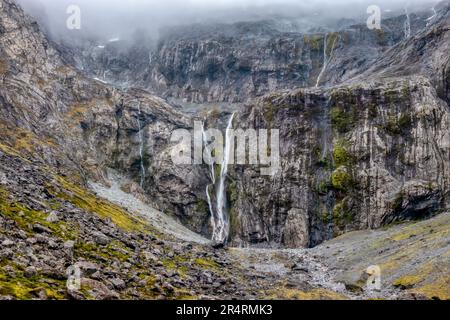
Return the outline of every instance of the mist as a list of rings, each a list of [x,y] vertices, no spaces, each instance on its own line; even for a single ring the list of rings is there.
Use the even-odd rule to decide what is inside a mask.
[[[406,7],[411,11],[418,7],[431,7],[439,1],[431,0],[281,0],[148,0],[16,0],[21,6],[55,37],[79,36],[103,39],[122,38],[128,37],[137,30],[144,30],[149,37],[156,38],[162,30],[168,27],[198,23],[230,23],[240,21],[253,21],[267,19],[302,19],[317,25],[334,23],[340,19],[350,19],[361,23],[367,16],[366,10],[369,5],[379,5],[386,17],[395,12],[402,13]],[[66,21],[69,16],[66,11],[69,5],[77,5],[81,10],[81,30],[67,30]]]

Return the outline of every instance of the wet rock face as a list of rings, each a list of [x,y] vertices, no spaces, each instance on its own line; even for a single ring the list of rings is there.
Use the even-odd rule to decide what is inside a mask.
[[[448,206],[449,164],[448,100],[444,100],[448,91],[448,10],[440,13],[437,23],[421,31],[423,16],[412,20],[414,37],[403,41],[403,18],[391,20],[392,27],[382,34],[356,26],[337,33],[311,35],[287,34],[271,29],[248,30],[237,24],[238,34],[217,30],[190,38],[175,34],[162,40],[147,69],[143,68],[135,83],[153,88],[157,92],[195,102],[216,101],[240,101],[267,93],[265,97],[252,101],[236,115],[235,127],[280,129],[281,170],[273,177],[261,176],[259,168],[244,166],[230,167],[228,185],[232,243],[286,246],[313,246],[344,232],[357,229],[374,228],[400,220],[427,217]],[[207,166],[175,166],[171,160],[171,134],[174,129],[192,129],[192,120],[163,100],[138,89],[121,89],[87,78],[64,61],[34,23],[9,1],[0,1],[3,7],[0,16],[0,107],[0,128],[6,133],[0,137],[1,143],[82,183],[89,179],[103,181],[107,170],[112,168],[136,182],[132,188],[160,210],[177,217],[192,230],[208,235],[210,214],[206,200],[205,188],[209,183]],[[307,89],[274,93],[268,91],[284,88],[315,86],[322,68],[325,44],[330,63],[318,84],[345,83],[328,89]],[[114,62],[113,53],[104,66],[117,72],[131,67]],[[373,62],[372,73],[357,74]],[[140,54],[133,66],[142,65]],[[227,122],[225,118],[221,114],[217,122]],[[207,118],[213,128],[215,120]]]
[[[102,39],[85,38],[82,33],[78,39],[77,33],[68,41],[61,39],[55,39],[52,43],[60,54],[65,62],[75,67],[90,77],[94,77],[102,81],[114,84],[123,87],[128,87],[137,84],[137,80],[143,78],[144,71],[147,69],[149,62],[149,56],[154,46],[154,41],[146,38],[143,34],[137,33],[130,39],[113,39],[114,41]]]
[[[103,181],[108,168],[112,168],[139,182],[142,176],[141,162],[145,168],[143,188],[150,202],[168,214],[175,215],[197,232],[208,231],[208,211],[198,209],[204,198],[204,175],[201,170],[196,171],[190,166],[175,166],[170,159],[171,135],[174,129],[190,128],[192,121],[164,101],[141,90],[122,90],[82,76],[74,67],[67,65],[32,20],[25,15],[20,8],[10,1],[1,1],[2,7],[0,25],[4,31],[0,36],[0,106],[2,110],[0,117],[0,127],[4,133],[0,138],[0,142],[17,149],[25,155],[38,159],[50,166],[68,174],[82,182],[88,179]]]
[[[245,24],[223,26],[221,31],[208,32],[206,27],[195,32],[188,29],[178,33],[174,32],[161,39],[157,49],[152,55],[149,73],[143,81],[163,95],[182,99],[188,102],[241,102],[276,90],[315,86],[324,64],[324,53],[328,61],[327,72],[319,81],[320,85],[337,83],[357,74],[368,64],[389,48],[404,38],[403,29],[398,27],[399,19],[385,21],[385,29],[381,31],[371,31],[364,25],[356,25],[334,32],[306,34],[296,33],[285,33],[269,28],[253,30]],[[424,25],[425,16],[414,16],[412,33]]]
[[[97,42],[84,40],[74,43],[59,43],[58,48],[64,58],[89,75],[117,84],[139,86],[164,97],[180,99],[185,102],[199,103],[212,102],[243,102],[276,90],[340,83],[364,71],[383,53],[406,37],[404,27],[406,15],[394,18],[383,20],[383,30],[369,30],[365,24],[348,26],[342,29],[311,33],[285,32],[266,21],[256,22],[244,22],[226,25],[198,25],[172,29],[164,33],[157,43],[147,40],[126,40],[105,44],[99,48]],[[411,36],[425,26],[429,15],[428,11],[410,15]],[[327,65],[325,72],[323,72],[325,60]]]
[[[445,102],[440,100],[428,80],[417,77],[380,84],[344,86],[327,91],[319,90],[301,90],[288,93],[269,95],[239,114],[236,123],[244,129],[254,127],[280,129],[281,172],[272,177],[259,176],[259,168],[247,167],[236,168],[232,174],[232,180],[237,181],[228,192],[239,195],[233,199],[231,212],[234,223],[232,232],[233,241],[251,243],[267,242],[291,247],[312,246],[342,233],[357,229],[378,228],[384,224],[406,219],[418,219],[428,217],[449,206],[450,160],[449,150],[450,142],[450,112]]]

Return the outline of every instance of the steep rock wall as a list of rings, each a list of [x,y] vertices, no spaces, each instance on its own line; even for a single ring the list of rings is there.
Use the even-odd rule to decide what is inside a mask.
[[[440,99],[427,79],[418,76],[405,79],[393,79],[387,82],[338,87],[330,90],[315,90],[307,89],[284,93],[269,95],[239,114],[235,123],[242,128],[264,128],[280,130],[281,170],[273,177],[260,176],[258,167],[245,166],[234,169],[228,188],[231,200],[232,239],[236,243],[268,243],[284,245],[290,247],[311,246],[348,231],[369,228],[378,228],[388,223],[408,219],[417,219],[431,216],[449,207],[450,159],[450,112],[445,102]]]

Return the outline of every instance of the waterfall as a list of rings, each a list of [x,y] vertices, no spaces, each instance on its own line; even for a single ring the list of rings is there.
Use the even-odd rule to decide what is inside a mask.
[[[211,151],[208,147],[208,143],[205,130],[204,131],[205,123],[206,122],[203,122],[202,127],[202,132],[203,142],[205,145],[206,152],[208,155],[208,159],[210,163],[210,177],[213,184],[215,184],[215,177],[214,164],[211,159]]]
[[[206,192],[207,200],[209,208],[211,215],[211,224],[213,228],[213,230],[216,230],[216,218],[214,214],[214,211],[212,202],[209,190],[211,186],[214,187],[216,182],[215,176],[214,163],[212,160],[211,154],[211,150],[209,149],[208,144],[207,138],[205,130],[205,120],[202,125],[202,132],[203,142],[205,146],[206,152],[208,154],[208,158],[210,165],[210,178],[212,182],[212,184],[207,185],[206,188]]]
[[[138,104],[138,118],[137,116],[138,122],[138,127],[139,131],[138,133],[140,146],[139,147],[140,161],[141,175],[140,180],[140,184],[141,188],[143,188],[145,180],[145,176],[144,155],[144,144],[143,129],[141,123],[141,114],[140,101]]]
[[[213,239],[214,237],[214,236],[216,228],[216,218],[214,214],[214,211],[209,189],[212,185],[214,188],[214,184],[211,184],[206,186],[206,192],[207,200],[209,208],[211,215],[211,223],[213,230]]]
[[[404,27],[405,35],[405,39],[408,39],[411,35],[411,29],[410,18],[407,7],[406,9],[405,7],[405,11],[406,19]]]
[[[230,145],[230,140],[232,137],[232,125],[235,114],[234,112],[230,118],[226,129],[226,133],[223,156],[219,178],[216,181],[214,166],[214,164],[211,158],[211,150],[208,149],[208,143],[205,131],[204,130],[204,122],[203,124],[202,131],[203,141],[206,147],[205,151],[208,155],[210,164],[210,176],[212,183],[206,187],[206,194],[211,215],[211,222],[213,229],[212,241],[219,243],[223,243],[227,240],[229,232],[229,222],[228,213],[226,209],[227,203],[225,186],[228,170],[229,161],[232,155],[232,151]],[[210,193],[210,187],[215,188],[216,204],[216,211],[215,213],[214,208]]]
[[[321,71],[318,76],[315,87],[318,88],[322,77],[324,72],[326,71],[326,67],[327,68],[329,63],[333,57],[334,50],[336,42],[336,37],[334,40],[331,49],[329,58],[327,58],[327,44],[328,34],[325,34],[324,37],[324,44],[323,61],[323,65]]]
[[[433,13],[433,15],[426,20],[427,22],[427,26],[429,26],[434,20],[437,15],[437,12],[434,5],[431,9],[431,10]]]
[[[233,113],[230,118],[227,127],[226,132],[225,145],[224,149],[223,158],[219,180],[219,185],[217,191],[216,199],[217,203],[217,220],[216,229],[213,235],[213,240],[219,242],[224,242],[227,240],[229,231],[228,227],[230,226],[228,224],[229,220],[227,215],[226,206],[226,195],[225,184],[228,171],[228,166],[231,155],[230,141],[232,137],[232,126],[235,113]]]

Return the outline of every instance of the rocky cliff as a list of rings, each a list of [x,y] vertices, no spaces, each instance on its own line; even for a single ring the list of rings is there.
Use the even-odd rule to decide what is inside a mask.
[[[274,242],[293,247],[315,245],[323,240],[353,229],[375,228],[400,220],[421,218],[436,214],[449,207],[449,171],[450,151],[449,112],[447,94],[448,90],[449,10],[448,6],[441,10],[433,25],[395,46],[379,59],[372,69],[345,84],[326,89],[315,90],[307,89],[268,95],[239,113],[236,123],[243,128],[280,128],[282,171],[273,178],[258,178],[258,169],[242,168],[234,170],[229,188],[230,197],[234,196],[231,207],[233,239],[238,242]]]
[[[214,102],[243,102],[276,90],[336,84],[353,77],[364,71],[387,50],[406,38],[413,36],[427,24],[432,14],[429,9],[405,16],[404,14],[383,20],[382,30],[369,30],[365,24],[337,24],[324,28],[296,29],[283,27],[283,21],[276,23],[272,20],[229,24],[202,24],[172,28],[164,31],[158,41],[146,39],[144,35],[136,34],[136,39],[127,39],[111,42],[99,39],[95,40],[78,39],[78,41],[58,41],[58,47],[65,59],[84,71],[88,75],[117,84],[139,86],[167,98],[175,98],[185,102],[201,103]],[[409,28],[405,29],[405,22],[409,20]]]
[[[86,53],[59,46],[57,53],[40,32],[30,32],[18,41],[10,31],[3,36],[9,36],[11,57],[5,56],[4,101],[12,110],[8,115],[29,126],[29,119],[45,125],[27,129],[32,133],[55,140],[54,147],[59,153],[57,157],[46,157],[65,169],[71,167],[86,179],[107,181],[106,172],[111,168],[133,179],[135,184],[132,189],[160,209],[178,218],[193,230],[209,235],[211,231],[205,186],[209,184],[207,166],[174,166],[170,158],[170,134],[175,129],[192,129],[192,120],[162,100],[137,89],[119,89],[85,77],[65,63],[76,56],[85,72],[96,72],[91,63],[121,77],[112,76],[113,82],[125,84],[122,78],[138,68],[147,72],[146,81],[141,70],[131,82],[152,88],[154,92],[194,102],[228,101],[237,102],[281,88],[310,87],[306,89],[271,94],[252,102],[238,112],[235,122],[242,128],[280,128],[282,170],[273,178],[258,177],[258,168],[232,167],[228,183],[232,243],[273,243],[291,247],[313,246],[340,233],[355,229],[376,228],[399,219],[429,216],[448,206],[449,124],[446,97],[448,93],[448,5],[441,4],[437,15],[430,20],[428,11],[409,15],[411,31],[405,34],[405,15],[384,20],[382,31],[371,31],[362,25],[348,26],[340,31],[317,34],[286,33],[265,22],[239,23],[212,27],[194,26],[182,32],[174,30],[164,35],[149,61],[143,61],[148,47],[144,45],[133,49],[134,55],[122,54],[127,46],[119,41],[94,50],[101,53],[96,59],[82,60]],[[13,77],[9,67],[14,60],[27,59],[11,51],[32,40],[38,48],[37,61],[18,61],[34,70]],[[223,128],[230,113],[208,112],[208,125]],[[23,79],[24,74],[39,85],[18,92],[7,85]],[[24,117],[22,104],[34,105],[37,110]],[[49,109],[43,118],[36,118],[36,114],[43,113],[41,105]],[[164,89],[153,82],[157,78],[166,84]],[[20,124],[10,119],[6,119],[8,126]],[[128,59],[128,64],[120,64],[121,57]],[[262,86],[255,91],[256,81]],[[29,147],[43,148],[38,143]]]
[[[86,68],[86,60],[71,60],[78,51],[56,45],[45,36],[38,25],[10,0],[0,0],[0,128],[0,200],[1,250],[0,296],[19,298],[165,298],[204,296],[221,297],[268,297],[272,281],[282,281],[269,276],[253,287],[257,274],[236,263],[235,257],[198,244],[177,244],[177,240],[154,227],[148,220],[91,193],[88,181],[110,186],[111,170],[127,180],[120,188],[205,236],[211,236],[210,211],[205,190],[210,181],[208,165],[173,165],[170,155],[174,143],[169,140],[174,129],[193,129],[193,119],[205,120],[208,126],[223,129],[231,115],[228,109],[215,109],[193,116],[141,88],[146,87],[163,96],[183,99],[190,102],[248,102],[236,111],[233,128],[280,129],[281,168],[274,177],[261,176],[259,166],[230,166],[226,179],[231,244],[298,248],[314,246],[349,231],[377,228],[405,220],[429,218],[449,209],[450,158],[449,61],[449,5],[443,3],[432,20],[426,13],[411,14],[411,34],[404,34],[404,16],[389,19],[383,32],[369,31],[360,25],[333,32],[308,34],[286,33],[260,23],[238,23],[207,31],[203,26],[183,36],[175,31],[162,39],[148,63],[144,62],[148,48],[140,47],[135,56],[121,55],[130,63],[123,65],[114,52],[107,60],[89,60],[111,76],[100,79],[96,68]],[[330,289],[341,294],[349,294],[333,282],[331,287],[317,282],[317,274],[304,275],[291,265],[295,290]],[[75,264],[84,270],[83,291],[67,292],[61,270]],[[302,250],[314,272],[329,274],[327,270]],[[127,87],[130,82],[142,89]],[[133,74],[137,65],[142,72]],[[224,287],[216,292],[213,285]],[[330,297],[329,291],[318,294]]]
[[[133,178],[154,202],[156,206],[176,214],[200,233],[207,226],[207,213],[197,214],[199,203],[197,199],[204,191],[201,170],[193,173],[191,168],[182,168],[160,164],[168,159],[168,151],[170,136],[173,129],[190,128],[191,121],[164,101],[141,90],[119,89],[85,77],[75,68],[65,63],[35,23],[13,4],[5,3],[1,23],[1,47],[2,83],[0,94],[3,111],[0,120],[3,130],[2,141],[35,158],[40,158],[50,166],[72,174],[81,182],[91,179],[104,180],[107,168],[113,168]],[[145,166],[144,172],[140,169]]]
[[[324,240],[354,229],[376,228],[395,221],[428,217],[448,207],[449,167],[449,112],[447,104],[438,97],[429,80],[416,76],[408,78],[386,80],[381,83],[367,83],[336,87],[331,90],[315,90],[307,89],[267,96],[238,114],[237,122],[241,128],[280,128],[281,170],[276,176],[264,178],[258,175],[260,168],[243,167],[234,169],[230,180],[229,193],[232,200],[231,212],[233,239],[238,242],[273,242],[292,247],[316,245]]]

